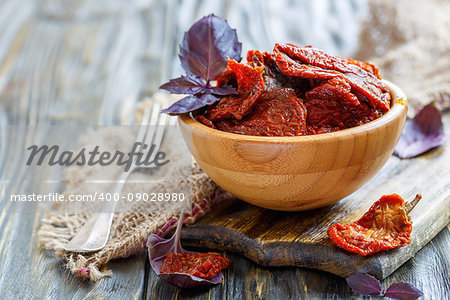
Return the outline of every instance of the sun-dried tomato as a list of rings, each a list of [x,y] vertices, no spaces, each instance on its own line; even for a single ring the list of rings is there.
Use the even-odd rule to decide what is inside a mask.
[[[263,67],[253,67],[247,64],[238,63],[234,60],[230,59],[228,61],[228,69],[235,74],[238,87],[238,96],[226,96],[215,106],[207,110],[206,115],[207,119],[214,121],[226,119],[232,116],[236,119],[240,120],[244,116],[250,112],[263,92],[264,86],[264,82],[262,77]],[[223,82],[221,78],[221,83]]]
[[[208,119],[203,115],[199,114],[201,115],[196,116],[196,119],[203,124],[214,129],[218,129],[217,128],[212,121]]]
[[[259,100],[252,113],[240,120],[224,120],[216,123],[217,128],[224,131],[241,134],[260,136],[297,136],[306,134],[306,110],[301,100],[297,98],[293,90],[289,89],[279,89],[265,93]]]
[[[222,86],[227,84],[232,86],[237,87],[237,81],[236,74],[228,68],[219,76],[219,77],[217,80],[217,86]]]
[[[370,109],[365,102],[360,102],[356,96],[351,93],[351,88],[350,84],[340,77],[331,79],[309,91],[305,95],[305,105],[308,112],[307,123],[307,134],[315,134],[335,131],[353,127],[366,123],[379,117],[379,114]]]
[[[211,253],[168,253],[161,269],[159,273],[179,273],[188,274],[205,279],[211,279],[221,272],[221,270],[228,268],[230,264],[230,259],[224,257],[217,253],[209,252]]]
[[[260,67],[265,65],[264,62],[264,57],[262,53],[260,51],[256,50],[249,50],[247,53],[247,62],[253,67]]]
[[[324,69],[297,61],[287,55],[288,54],[276,51],[275,56],[277,65],[281,71],[283,73],[288,76],[305,78],[310,79],[325,79],[327,80],[338,77],[343,77],[343,75],[337,71]]]
[[[355,107],[360,107],[361,103],[355,95],[351,93],[351,86],[343,78],[339,77],[334,78],[329,80],[317,86],[305,94],[305,101],[314,99],[318,99],[332,101],[339,101],[342,105],[346,106]]]
[[[197,120],[212,128],[240,134],[264,136],[284,136],[326,133],[362,125],[383,115],[390,108],[390,93],[381,81],[378,69],[372,64],[350,59],[328,55],[323,51],[309,47],[301,48],[290,44],[284,45],[276,44],[273,53],[250,50],[247,54],[247,63],[245,64],[230,60],[228,68],[217,80],[217,86],[228,85],[236,87],[239,95],[224,96],[220,101],[197,113]],[[303,124],[293,124],[298,121]]]
[[[380,69],[373,64],[369,62],[363,62],[349,58],[345,58],[350,64],[354,64],[360,67],[376,76],[377,78],[381,80],[382,79],[379,70]]]
[[[379,79],[377,70],[371,68],[369,64],[364,65],[364,63],[353,60],[351,62],[347,59],[326,54],[324,51],[310,47],[300,47],[290,44],[276,44],[274,51],[277,57],[277,61],[282,72],[290,76],[298,76],[306,78],[312,78],[330,79],[334,76],[342,76],[350,83],[351,87],[365,97],[365,99],[374,108],[383,113],[387,112],[390,107],[390,98],[389,89]]]
[[[383,196],[371,206],[371,208],[358,221],[348,224],[343,224],[337,223],[330,226],[327,232],[329,237],[337,246],[350,252],[353,252],[364,256],[373,254],[382,251],[405,246],[411,242],[411,238],[412,224],[408,213],[421,198],[419,194],[414,201],[405,205],[405,201],[397,194]]]

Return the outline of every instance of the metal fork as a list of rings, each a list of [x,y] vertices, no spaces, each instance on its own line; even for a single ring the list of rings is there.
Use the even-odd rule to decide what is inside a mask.
[[[104,202],[101,212],[93,214],[77,233],[66,245],[64,249],[70,252],[93,252],[104,248],[108,240],[113,219],[118,201],[112,201]],[[143,158],[147,156],[151,148],[152,142],[156,147],[153,149],[148,161],[152,161],[158,151],[167,127],[167,121],[169,118],[169,124],[174,125],[175,117],[170,117],[165,114],[160,113],[161,107],[159,103],[155,102],[152,108],[151,117],[149,108],[145,109],[144,114],[138,134],[135,142],[142,143],[138,151],[143,154]],[[113,189],[112,193],[120,193],[129,175],[137,168],[142,168],[142,166],[136,166],[136,158],[128,171],[124,171],[121,175]],[[148,145],[147,149],[143,149],[144,144]]]

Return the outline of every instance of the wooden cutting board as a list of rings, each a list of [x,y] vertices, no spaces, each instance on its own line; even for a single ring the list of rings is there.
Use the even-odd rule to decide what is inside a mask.
[[[404,161],[393,156],[377,175],[361,189],[332,206],[312,211],[292,213],[267,210],[250,205],[237,199],[226,200],[213,207],[212,211],[199,220],[195,225],[184,228],[182,232],[182,245],[224,250],[239,253],[261,265],[268,266],[294,266],[320,269],[345,277],[357,272],[367,272],[381,279],[385,278],[415,254],[450,222],[450,160],[449,141],[446,145],[414,159]],[[349,253],[335,246],[327,237],[326,230],[332,224],[337,222],[344,223],[355,221],[367,211],[373,202],[379,199],[384,194],[398,193],[407,201],[412,200],[416,193],[421,193],[423,198],[410,215],[413,222],[412,242],[408,246],[366,257]]]

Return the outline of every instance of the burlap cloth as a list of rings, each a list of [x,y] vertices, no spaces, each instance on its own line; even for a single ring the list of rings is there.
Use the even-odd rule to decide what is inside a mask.
[[[419,0],[403,0],[397,1],[380,0],[369,2],[369,7],[360,35],[360,49],[355,53],[356,58],[372,61],[380,67],[383,77],[399,85],[408,96],[411,116],[416,108],[435,100],[443,108],[447,108],[450,97],[450,18],[450,2],[442,0],[423,1]],[[157,233],[162,235],[174,227],[180,211],[180,207],[173,205],[155,209],[153,212],[137,212],[117,214],[114,220],[111,236],[105,248],[98,252],[87,254],[69,253],[63,250],[63,246],[69,241],[88,218],[90,214],[47,214],[43,220],[39,232],[39,245],[48,250],[54,250],[55,255],[63,259],[71,273],[94,280],[112,275],[110,269],[101,273],[100,268],[113,259],[124,258],[144,250],[146,241],[150,234]],[[229,196],[214,184],[198,167],[194,165],[191,178],[184,183],[192,187],[192,209],[185,223],[193,223],[199,217],[208,212],[217,201]],[[72,180],[76,174],[68,172]],[[171,189],[170,184],[167,189]]]
[[[399,86],[408,95],[408,117],[413,116],[416,110],[432,101],[436,102],[441,109],[448,108],[450,101],[450,20],[450,1],[442,0],[431,0],[427,1],[415,0],[378,0],[369,2],[369,11],[360,34],[360,47],[355,56],[360,59],[370,61],[376,64],[380,69],[383,77]]]

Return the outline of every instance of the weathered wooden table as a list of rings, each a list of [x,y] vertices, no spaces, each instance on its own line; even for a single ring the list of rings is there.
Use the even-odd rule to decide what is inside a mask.
[[[7,115],[0,115],[0,121],[12,124],[39,124],[49,122],[95,123],[108,124],[120,122],[122,116],[137,100],[154,91],[171,70],[168,66],[176,50],[174,32],[178,39],[183,30],[166,20],[172,20],[190,13],[178,8],[176,1],[155,1],[140,8],[137,0],[128,5],[112,0],[107,7],[103,1],[93,1],[88,4],[82,1],[28,1],[2,0],[0,4],[0,103]],[[43,212],[36,210],[25,213],[14,213],[9,202],[1,198],[0,205],[0,299],[126,299],[149,298],[163,299],[178,298],[208,299],[279,298],[345,299],[358,297],[352,294],[344,279],[324,272],[299,268],[267,268],[258,266],[247,259],[231,253],[223,253],[233,261],[230,269],[226,271],[224,283],[215,287],[190,290],[179,290],[158,279],[150,269],[145,253],[109,264],[114,273],[112,277],[93,283],[70,275],[59,260],[37,248],[37,231]],[[383,282],[383,286],[398,281],[411,282],[425,293],[427,299],[450,299],[450,227],[447,227],[417,254]],[[8,187],[10,192],[19,193],[26,191],[28,175],[14,158],[17,151],[24,151],[13,145],[0,144],[0,184],[4,179],[15,178],[16,182]],[[170,49],[171,53],[160,52],[161,46]],[[22,139],[33,133],[24,132]],[[211,10],[217,9],[208,1]],[[448,113],[444,122],[450,122]],[[148,39],[155,35],[159,39]]]

